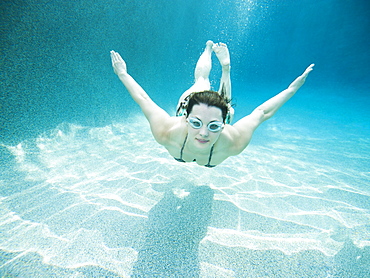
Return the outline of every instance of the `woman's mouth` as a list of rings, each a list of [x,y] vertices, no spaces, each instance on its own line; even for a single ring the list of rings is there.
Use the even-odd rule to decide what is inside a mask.
[[[197,139],[196,139],[199,143],[204,144],[209,142],[209,140]]]

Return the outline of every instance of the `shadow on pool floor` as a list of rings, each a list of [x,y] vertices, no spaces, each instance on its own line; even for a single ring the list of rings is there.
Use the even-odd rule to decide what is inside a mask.
[[[201,271],[201,277],[212,277],[216,278],[227,277],[249,278],[260,277],[268,277],[272,278],[283,277],[297,277],[301,278],[305,277],[320,278],[318,277],[353,278],[359,278],[370,277],[370,247],[366,247],[362,249],[356,247],[351,243],[346,243],[343,249],[334,257],[328,257],[317,251],[305,251],[289,256],[277,251],[256,251],[237,248],[229,248],[226,253],[223,247],[222,252],[223,261],[217,265],[233,271],[235,275],[231,276],[213,276],[209,272],[208,274]],[[30,253],[10,261],[21,253],[12,253],[0,251],[0,265],[7,264],[0,269],[0,277],[3,278],[68,278],[74,277],[83,278],[109,278],[124,277],[105,269],[95,266],[89,266],[72,269],[68,269],[50,265],[43,263],[40,255],[34,253]],[[208,246],[212,249],[212,253],[204,254],[199,254],[203,260],[209,258],[209,263],[213,263],[215,257],[213,256],[219,247],[217,246]],[[151,275],[138,277],[153,277]],[[179,277],[188,277],[186,276],[176,276]]]

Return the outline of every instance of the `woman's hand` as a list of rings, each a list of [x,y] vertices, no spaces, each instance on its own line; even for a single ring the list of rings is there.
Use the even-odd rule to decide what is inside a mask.
[[[120,54],[112,50],[110,53],[111,57],[112,66],[114,70],[115,74],[119,75],[120,74],[126,74],[127,72],[127,67],[125,62],[120,55]]]
[[[303,79],[305,80],[309,73],[313,70],[314,64],[310,64],[312,65],[308,66],[302,75]]]

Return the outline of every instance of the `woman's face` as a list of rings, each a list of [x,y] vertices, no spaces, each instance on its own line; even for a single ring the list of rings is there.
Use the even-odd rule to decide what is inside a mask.
[[[196,147],[201,148],[208,149],[217,141],[222,131],[222,127],[219,131],[215,132],[210,131],[208,128],[209,123],[214,122],[223,122],[222,113],[221,109],[213,106],[208,106],[205,104],[201,103],[193,106],[192,110],[187,119],[194,118],[199,120],[202,122],[202,126],[198,129],[194,128],[188,123],[188,140],[192,140],[192,142]]]

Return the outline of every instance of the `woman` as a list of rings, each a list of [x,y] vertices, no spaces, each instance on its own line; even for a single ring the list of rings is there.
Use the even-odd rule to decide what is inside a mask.
[[[229,52],[225,44],[215,44],[209,40],[204,51],[197,62],[195,73],[195,84],[181,96],[178,104],[176,117],[172,117],[155,103],[132,77],[127,72],[126,64],[117,52],[111,51],[111,59],[114,70],[134,100],[141,108],[150,125],[153,136],[158,143],[164,146],[175,159],[180,162],[195,162],[200,165],[208,167],[214,167],[230,156],[238,155],[246,148],[251,140],[253,133],[260,124],[274,115],[279,108],[293,96],[304,83],[307,76],[313,69],[314,64],[311,65],[283,91],[256,108],[252,113],[239,120],[235,124],[230,125],[233,115],[233,110],[230,105],[231,93],[230,70],[230,59]],[[214,51],[222,67],[222,74],[220,84],[219,92],[210,91],[209,75],[211,68],[211,56]]]

